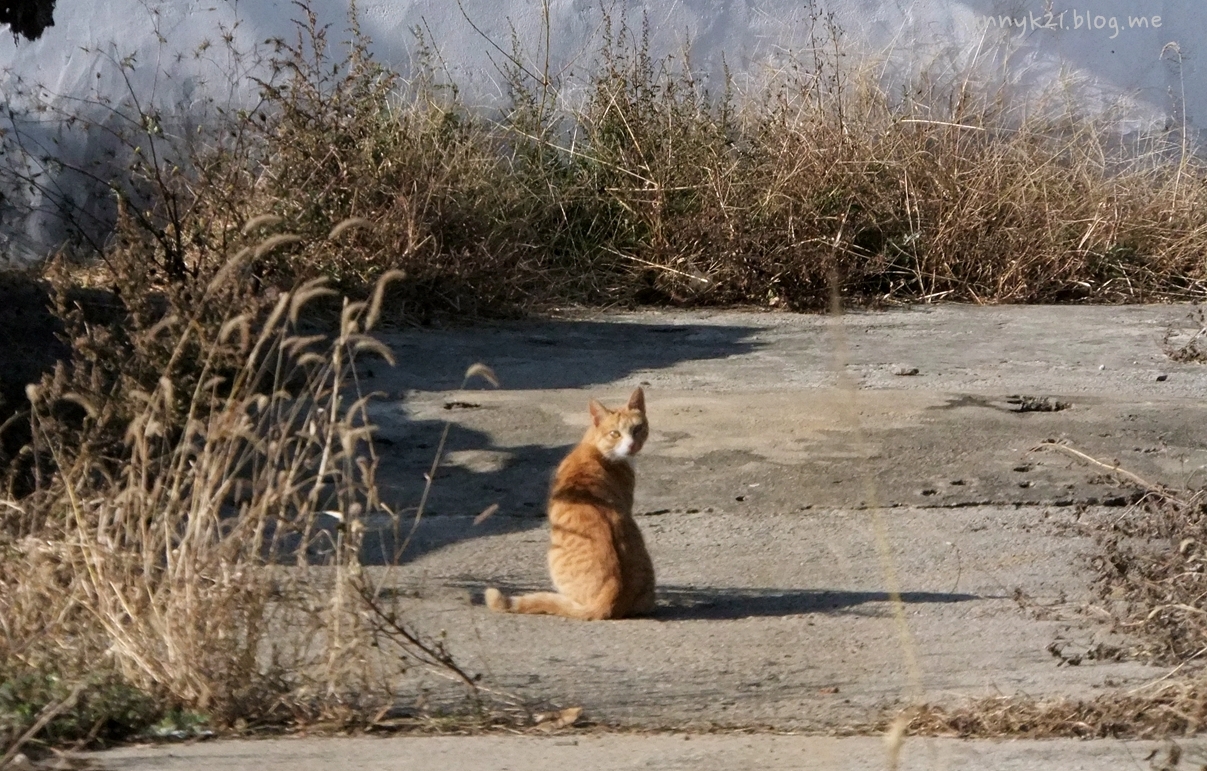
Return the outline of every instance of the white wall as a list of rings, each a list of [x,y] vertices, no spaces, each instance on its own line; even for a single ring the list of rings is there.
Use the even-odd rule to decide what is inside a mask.
[[[1207,40],[1207,7],[1194,0],[1042,0],[819,0],[820,10],[801,0],[676,0],[659,4],[614,0],[548,0],[550,68],[570,94],[590,68],[598,47],[604,12],[639,29],[643,12],[648,14],[654,56],[689,51],[692,65],[704,78],[717,78],[724,58],[740,87],[754,88],[792,56],[808,50],[813,16],[831,9],[845,34],[844,49],[851,61],[888,62],[885,73],[890,82],[923,72],[937,75],[990,72],[1037,94],[1059,85],[1091,111],[1107,103],[1125,103],[1128,121],[1136,127],[1207,123],[1207,71],[1198,63]],[[267,53],[266,38],[294,35],[295,6],[286,0],[59,0],[54,23],[36,42],[18,42],[0,33],[0,83],[8,106],[21,109],[31,92],[67,111],[103,116],[105,108],[88,102],[127,98],[130,94],[203,117],[210,97],[219,105],[238,106],[254,98],[254,59]],[[497,105],[504,95],[496,65],[504,58],[490,41],[509,52],[512,26],[528,51],[528,66],[543,67],[545,15],[536,0],[462,0],[463,13],[454,0],[359,0],[361,22],[379,60],[407,73],[411,67],[416,27],[426,31],[468,103]],[[26,115],[20,128],[24,142],[64,157],[71,164],[84,164],[101,152],[103,145],[60,132],[55,114]],[[9,216],[0,232],[0,249],[34,251],[60,233],[51,215],[18,222]],[[320,19],[332,24],[332,40],[343,39],[348,0],[314,0]],[[115,62],[134,56],[128,89]],[[225,34],[245,56],[233,59],[221,39]]]

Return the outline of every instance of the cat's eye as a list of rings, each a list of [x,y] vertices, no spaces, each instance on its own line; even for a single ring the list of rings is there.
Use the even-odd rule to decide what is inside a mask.
[[[618,438],[622,435],[621,434],[618,430],[613,430],[609,432],[609,437],[614,438]]]

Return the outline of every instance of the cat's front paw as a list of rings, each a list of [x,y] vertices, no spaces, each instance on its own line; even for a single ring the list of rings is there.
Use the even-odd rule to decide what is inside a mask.
[[[490,610],[498,612],[507,612],[511,610],[510,599],[494,587],[488,587],[485,591],[485,603]]]

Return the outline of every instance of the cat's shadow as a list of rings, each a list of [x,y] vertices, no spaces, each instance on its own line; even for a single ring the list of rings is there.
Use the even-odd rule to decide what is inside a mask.
[[[657,587],[657,606],[651,618],[665,621],[698,620],[731,620],[754,617],[768,617],[813,614],[858,613],[862,615],[886,615],[893,597],[886,591],[861,591],[826,589],[729,588],[671,586]],[[905,604],[965,602],[987,598],[967,593],[910,591],[899,593],[900,600]]]
[[[891,613],[892,595],[887,591],[819,589],[738,588],[658,585],[656,589],[656,607],[653,613],[643,617],[659,621],[732,620],[759,617],[777,617],[814,614],[853,614],[879,617]],[[905,591],[899,597],[904,604],[951,603],[1000,598],[964,593]],[[488,581],[466,581],[463,587],[477,590],[486,585],[495,585],[509,594],[549,590],[548,586],[520,586]],[[480,597],[475,597],[474,604],[480,604]]]

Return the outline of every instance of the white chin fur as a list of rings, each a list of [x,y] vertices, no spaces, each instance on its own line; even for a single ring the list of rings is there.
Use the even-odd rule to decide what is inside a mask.
[[[605,456],[611,460],[626,460],[631,457],[632,451],[633,441],[631,437],[624,437],[621,442],[605,453]]]

